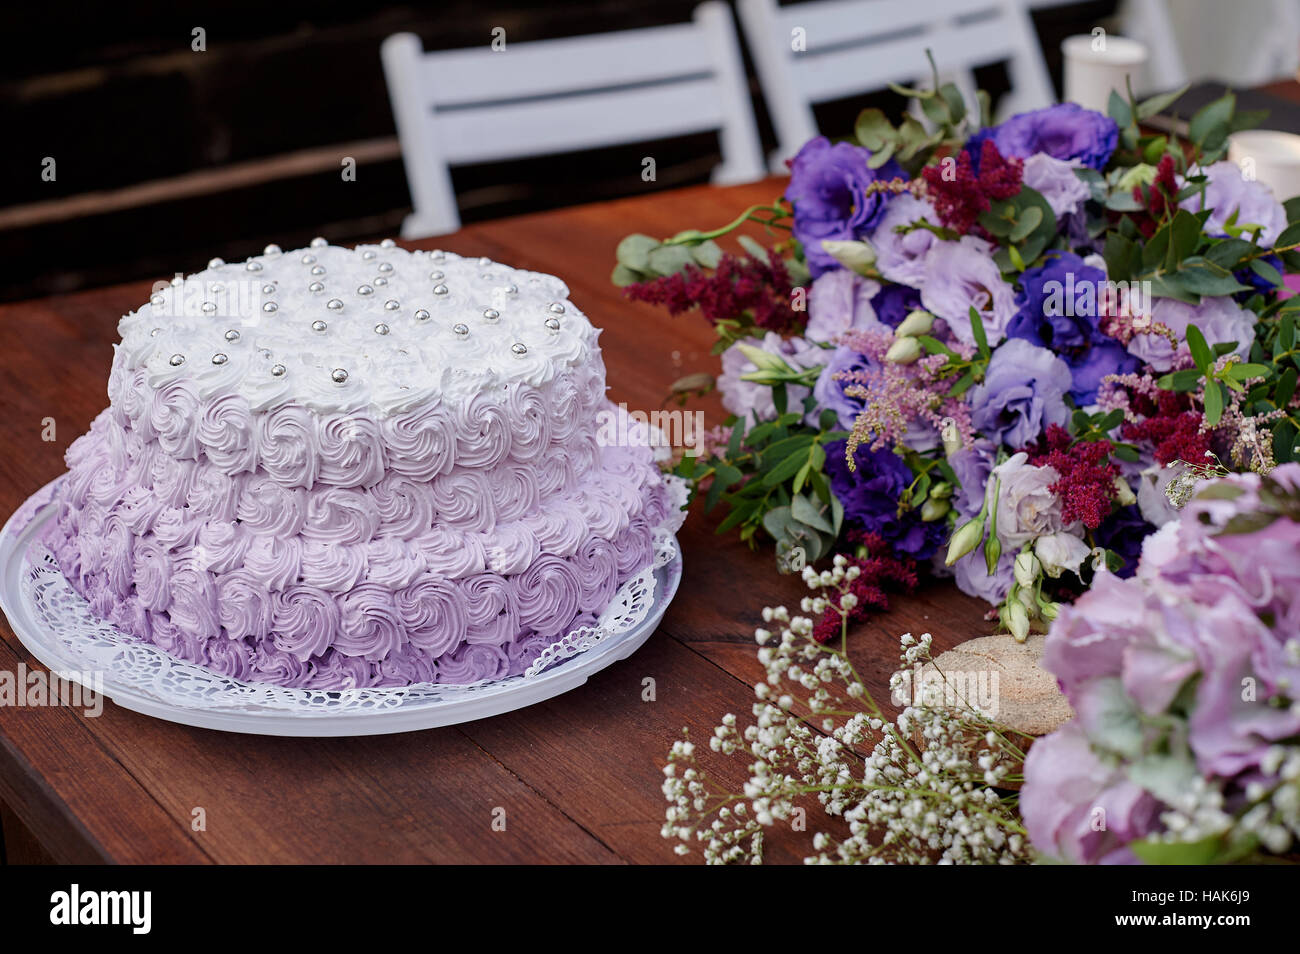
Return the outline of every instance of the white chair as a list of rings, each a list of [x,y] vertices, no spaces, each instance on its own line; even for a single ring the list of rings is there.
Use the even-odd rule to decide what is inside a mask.
[[[1001,111],[1014,112],[1049,105],[1055,98],[1036,35],[1022,0],[817,0],[780,7],[774,0],[738,0],[738,8],[778,139],[778,148],[771,160],[775,171],[817,132],[813,105],[886,88],[891,81],[902,84],[928,83],[931,75],[925,52],[930,49],[944,80],[956,83],[971,110],[975,109],[973,68],[1006,60],[1012,88]]]
[[[576,37],[516,43],[509,40],[499,53],[490,47],[425,52],[418,37],[408,32],[387,37],[382,46],[382,58],[414,208],[400,230],[405,239],[452,232],[461,225],[448,167],[658,139],[717,129],[723,160],[711,177],[716,184],[756,181],[766,173],[731,12],[720,0],[700,4],[689,23]]]

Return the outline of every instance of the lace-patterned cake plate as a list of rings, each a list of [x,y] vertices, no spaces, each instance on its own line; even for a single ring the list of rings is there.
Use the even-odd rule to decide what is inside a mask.
[[[171,656],[93,616],[86,601],[69,586],[52,554],[35,539],[54,513],[48,505],[58,480],[41,489],[19,508],[0,532],[0,606],[23,645],[45,666],[63,677],[100,691],[123,707],[172,722],[224,731],[293,737],[331,737],[388,734],[445,726],[490,717],[550,699],[581,685],[593,674],[634,653],[656,629],[680,583],[682,566],[675,534],[684,517],[687,487],[675,477],[667,477],[673,501],[668,524],[655,529],[654,562],[624,584],[595,626],[580,627],[544,650],[522,675],[461,686],[419,684],[397,688],[367,688],[335,691],[287,688],[238,680]]]

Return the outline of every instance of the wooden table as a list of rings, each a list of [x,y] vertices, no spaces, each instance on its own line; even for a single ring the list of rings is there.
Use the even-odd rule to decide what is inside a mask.
[[[660,789],[666,753],[684,725],[703,738],[727,711],[747,715],[759,674],[752,634],[764,604],[797,604],[803,584],[777,575],[770,549],[752,553],[732,536],[715,536],[716,517],[695,508],[681,535],[686,569],[680,590],[659,630],[636,655],[600,673],[576,691],[532,708],[461,726],[394,736],[342,739],[285,739],[226,734],[162,722],[107,703],[94,719],[68,707],[0,707],[0,797],[10,860],[47,858],[62,862],[290,863],[437,862],[661,863],[677,860],[659,833],[665,806]],[[653,308],[627,302],[609,281],[615,243],[631,230],[664,236],[684,228],[719,226],[749,204],[774,198],[782,181],[726,189],[701,187],[475,225],[423,244],[559,275],[599,327],[612,399],[649,411],[661,405],[671,381],[689,372],[716,370],[710,326],[695,314],[672,318]],[[0,307],[4,383],[0,390],[0,520],[64,468],[63,453],[106,403],[106,384],[118,317],[148,299],[149,283],[140,282]],[[854,651],[882,699],[902,631],[933,632],[938,649],[991,631],[981,604],[943,583],[931,583],[854,633]],[[0,669],[40,668],[5,623],[0,630]],[[798,861],[808,842],[776,830],[768,839],[769,861]],[[739,760],[719,773],[735,783],[745,774]],[[505,808],[506,830],[493,830],[494,809]],[[56,441],[41,439],[47,418],[55,419]],[[642,701],[646,677],[655,679],[654,701]],[[193,831],[194,810],[203,809],[207,830]],[[707,411],[716,423],[721,409],[711,402]],[[190,272],[202,263],[176,262]]]

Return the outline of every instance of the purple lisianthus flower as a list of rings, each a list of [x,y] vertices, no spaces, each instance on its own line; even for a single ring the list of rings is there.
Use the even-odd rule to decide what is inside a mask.
[[[988,573],[983,547],[978,547],[957,561],[952,566],[954,582],[963,593],[980,599],[994,606],[1001,604],[1007,596],[1014,581],[1015,552],[1002,552],[993,574]]]
[[[842,266],[821,247],[822,240],[853,240],[873,229],[883,215],[890,196],[878,193],[867,195],[866,188],[877,179],[892,179],[903,175],[901,168],[891,160],[879,169],[871,169],[866,164],[872,153],[865,148],[842,142],[832,145],[826,137],[816,137],[805,144],[791,163],[791,179],[784,196],[794,205],[794,235],[803,245],[807,263],[814,277]]]
[[[835,378],[836,373],[869,370],[875,366],[872,360],[847,346],[841,346],[830,352],[825,352],[830,358],[812,390],[819,408],[833,410],[836,414],[839,426],[849,431],[864,407],[864,399],[844,394],[845,382]]]
[[[1025,826],[1034,845],[1047,855],[1072,864],[1135,863],[1137,859],[1126,845],[1159,829],[1159,802],[1125,776],[1122,768],[1102,761],[1092,749],[1082,728],[1074,722],[1034,742],[1024,764],[1025,780],[1019,804]]]
[[[991,137],[1002,156],[1026,159],[1038,153],[1043,153],[1060,160],[1077,160],[1084,166],[1098,170],[1105,168],[1118,143],[1118,126],[1113,120],[1099,112],[1088,110],[1074,103],[1063,103],[1038,110],[1015,115],[992,129]]]
[[[940,241],[933,244],[925,259],[926,278],[920,292],[924,308],[946,321],[953,333],[966,344],[975,344],[969,312],[972,305],[980,314],[988,342],[991,346],[1003,341],[1008,326],[1016,312],[1014,288],[1003,279],[987,242],[972,236],[966,236],[958,241]]]
[[[866,445],[860,445],[855,452],[856,471],[850,471],[846,457],[847,441],[827,442],[825,471],[830,478],[832,490],[843,506],[846,522],[883,537],[898,552],[920,559],[929,559],[947,539],[948,529],[945,521],[922,522],[917,510],[899,511],[899,498],[912,479],[912,472],[901,458],[889,450],[870,451]]]
[[[878,319],[890,328],[897,328],[911,311],[922,307],[919,290],[906,285],[894,284],[885,284],[872,300],[871,304]]]
[[[1183,355],[1190,353],[1186,341],[1186,331],[1189,324],[1196,324],[1209,345],[1230,342],[1236,343],[1235,353],[1244,358],[1248,353],[1254,337],[1255,313],[1242,307],[1231,296],[1205,298],[1196,306],[1170,298],[1156,298],[1152,310],[1152,320],[1164,325],[1174,332],[1180,343],[1176,353]],[[1143,333],[1134,335],[1127,348],[1128,352],[1161,373],[1170,370],[1174,362],[1175,350],[1170,341],[1162,335]]]
[[[1078,405],[1086,405],[1095,401],[1098,387],[1104,375],[1136,371],[1140,364],[1121,344],[1100,331],[1101,302],[1107,277],[1102,269],[1088,264],[1077,255],[1067,252],[1051,253],[1042,266],[1026,270],[1020,277],[1021,289],[1016,298],[1018,312],[1007,327],[1008,337],[1027,339],[1060,355],[1071,369],[1072,383],[1070,393]]]
[[[771,387],[742,379],[743,375],[756,371],[756,367],[734,344],[721,355],[722,372],[716,382],[724,408],[744,420],[747,425],[777,418],[777,413],[773,400]],[[826,350],[802,338],[783,338],[774,332],[768,332],[763,339],[745,338],[742,343],[759,348],[778,356],[795,369],[808,369],[823,364],[827,355]],[[798,410],[810,390],[799,386],[787,385],[788,410]]]
[[[876,269],[889,281],[920,288],[926,279],[925,258],[931,247],[939,240],[935,233],[925,228],[913,228],[903,232],[897,231],[923,219],[933,223],[939,221],[930,202],[903,193],[893,198],[871,235],[870,240],[877,253]]]
[[[997,448],[991,441],[981,437],[975,439],[970,447],[963,448],[947,459],[959,483],[953,497],[953,505],[963,522],[974,517],[982,509],[986,494],[986,483],[995,463]]]
[[[971,389],[972,422],[979,433],[1015,448],[1024,447],[1036,439],[1048,424],[1064,424],[1069,414],[1064,399],[1071,386],[1070,370],[1063,360],[1046,349],[1019,338],[1009,340],[995,350],[989,364],[984,382]]]
[[[1078,212],[1091,195],[1089,188],[1075,172],[1079,160],[1062,160],[1044,153],[1037,153],[1024,160],[1022,184],[1042,194],[1059,222],[1065,216]]]
[[[1157,529],[1143,517],[1138,506],[1135,504],[1118,508],[1105,519],[1092,534],[1095,543],[1120,555],[1126,563],[1115,573],[1122,578],[1129,578],[1135,574],[1144,539]]]
[[[1235,162],[1224,160],[1210,165],[1202,170],[1208,179],[1203,196],[1200,192],[1188,197],[1180,205],[1194,213],[1208,207],[1211,211],[1203,227],[1210,234],[1223,234],[1228,220],[1233,217],[1236,226],[1259,225],[1260,244],[1265,247],[1271,246],[1287,225],[1286,212],[1267,185],[1259,181],[1246,179],[1240,167]]]
[[[876,315],[872,302],[881,288],[880,283],[864,277],[848,269],[839,269],[823,273],[813,281],[808,298],[809,318],[805,333],[807,339],[817,342],[830,342],[843,332],[851,330],[876,331],[886,330]]]

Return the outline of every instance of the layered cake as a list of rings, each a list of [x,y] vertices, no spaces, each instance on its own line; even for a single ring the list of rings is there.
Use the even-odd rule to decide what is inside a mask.
[[[317,240],[307,248],[285,253],[273,246],[245,263],[221,263],[158,290],[149,304],[121,319],[108,390],[110,405],[71,447],[46,540],[63,573],[99,617],[179,658],[239,679],[325,689],[436,683],[464,684],[522,673],[545,647],[602,613],[621,584],[651,564],[654,529],[667,517],[668,491],[644,440],[606,447],[598,439],[603,415],[619,413],[608,401],[597,333],[556,278],[442,252],[407,252],[390,243],[346,249]]]

